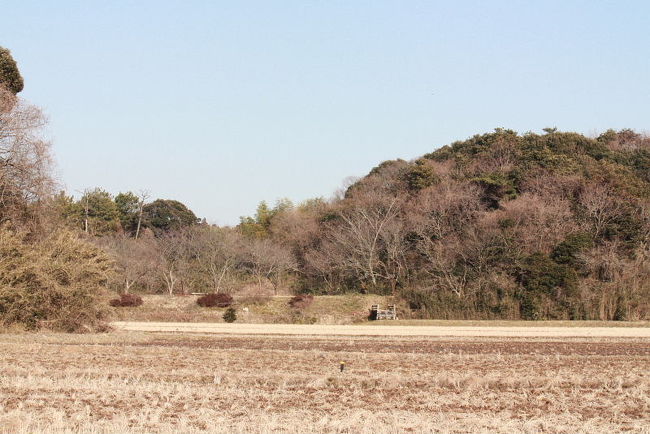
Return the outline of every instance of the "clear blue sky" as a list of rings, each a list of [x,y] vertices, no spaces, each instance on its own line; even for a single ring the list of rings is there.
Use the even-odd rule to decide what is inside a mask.
[[[240,215],[252,214],[258,201],[287,197],[295,201],[332,194],[347,176],[361,176],[384,159],[411,159],[450,142],[501,127],[536,132],[549,125],[593,135],[608,128],[650,129],[650,2],[646,1],[352,1],[63,1],[4,0],[0,44],[12,50],[26,82],[22,96],[46,110],[60,178],[68,192],[98,186],[113,192],[148,189],[154,197],[179,199],[212,223],[236,224]]]

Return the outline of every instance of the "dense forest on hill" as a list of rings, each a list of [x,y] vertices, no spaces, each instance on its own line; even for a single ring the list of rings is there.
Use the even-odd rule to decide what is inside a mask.
[[[78,199],[59,191],[52,177],[50,146],[41,133],[45,123],[39,110],[17,96],[24,83],[8,50],[0,50],[0,315],[3,322],[75,330],[101,327],[107,291],[180,294],[207,292],[257,295],[284,292],[331,294],[357,292],[395,295],[414,317],[432,318],[575,319],[650,319],[650,138],[630,130],[608,131],[595,138],[546,128],[541,135],[501,129],[444,146],[413,161],[395,160],[383,162],[332,199],[317,198],[295,205],[284,198],[271,207],[261,202],[254,216],[242,218],[237,227],[217,227],[206,223],[179,200],[149,198],[147,192],[111,194],[99,188],[88,190]]]

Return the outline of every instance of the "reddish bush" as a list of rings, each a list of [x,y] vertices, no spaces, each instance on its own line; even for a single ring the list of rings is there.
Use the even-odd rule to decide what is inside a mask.
[[[227,294],[221,293],[213,293],[202,296],[197,299],[197,305],[204,307],[229,307],[233,302],[233,297]]]
[[[109,304],[114,307],[137,307],[142,305],[143,301],[141,297],[134,294],[125,293],[120,295],[120,298],[109,300]]]
[[[312,303],[314,298],[313,295],[307,294],[299,294],[290,299],[288,304],[293,308],[299,309],[303,309],[307,307]]]

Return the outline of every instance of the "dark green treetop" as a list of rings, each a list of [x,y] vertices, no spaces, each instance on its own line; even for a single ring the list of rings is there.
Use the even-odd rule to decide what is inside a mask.
[[[23,90],[24,84],[23,79],[19,71],[16,63],[8,49],[0,47],[0,85],[5,86],[8,90],[14,94],[16,94]]]
[[[192,225],[198,224],[200,220],[196,216],[188,207],[179,201],[173,200],[158,199],[144,206],[143,213],[143,220],[145,225],[153,230],[157,235],[171,230],[175,230]]]

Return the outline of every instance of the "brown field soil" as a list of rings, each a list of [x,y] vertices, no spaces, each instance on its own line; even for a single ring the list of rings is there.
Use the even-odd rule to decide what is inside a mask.
[[[529,326],[491,326],[489,321],[482,325],[457,326],[457,321],[445,326],[413,326],[385,325],[390,321],[383,321],[356,325],[321,325],[293,324],[203,323],[143,322],[115,322],[111,324],[117,329],[131,331],[202,333],[245,335],[333,335],[350,336],[452,336],[461,337],[465,336],[480,337],[641,337],[650,338],[650,327],[604,327],[600,326],[588,327],[544,326],[537,325]]]
[[[171,334],[131,332],[115,332],[98,335],[29,334],[0,334],[0,433],[297,433],[453,433],[476,432],[505,433],[650,433],[650,338],[593,337],[511,338],[495,337],[352,336]],[[339,371],[340,361],[346,362],[344,372]]]

